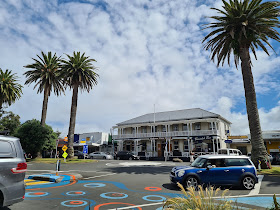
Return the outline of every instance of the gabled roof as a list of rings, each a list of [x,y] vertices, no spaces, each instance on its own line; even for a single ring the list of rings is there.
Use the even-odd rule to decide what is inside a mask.
[[[200,108],[195,108],[193,109],[188,109],[172,111],[160,112],[146,114],[126,121],[117,124],[118,126],[125,125],[134,124],[149,123],[153,123],[155,117],[155,122],[162,122],[171,121],[186,120],[197,119],[216,118],[220,118],[224,120],[229,123],[232,123],[230,122],[219,115],[202,109]]]

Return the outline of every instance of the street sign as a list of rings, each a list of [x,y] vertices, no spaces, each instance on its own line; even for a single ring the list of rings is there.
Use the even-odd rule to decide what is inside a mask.
[[[232,143],[232,140],[225,140],[225,143]]]
[[[228,139],[248,139],[248,136],[244,136],[246,135],[242,136],[228,136]]]
[[[88,145],[83,145],[83,153],[86,154],[88,153]]]
[[[68,142],[68,137],[64,137],[64,141],[67,142]]]
[[[79,143],[84,144],[86,143],[86,141],[82,141]]]
[[[62,156],[64,158],[66,158],[68,155],[65,151]]]
[[[68,148],[65,144],[62,149],[64,152],[68,149]]]

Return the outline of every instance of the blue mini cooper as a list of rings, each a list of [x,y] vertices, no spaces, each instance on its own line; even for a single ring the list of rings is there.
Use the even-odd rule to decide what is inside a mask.
[[[249,190],[253,189],[255,185],[258,181],[256,169],[254,165],[250,159],[246,156],[240,156],[218,155],[202,155],[197,158],[190,166],[182,166],[174,167],[171,171],[170,175],[170,179],[172,183],[181,183],[185,188],[192,187],[197,188],[198,185],[229,185],[240,186],[245,189]]]

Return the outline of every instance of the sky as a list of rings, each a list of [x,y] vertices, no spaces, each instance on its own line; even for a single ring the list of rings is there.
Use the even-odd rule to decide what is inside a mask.
[[[210,31],[202,30],[204,24],[210,21],[209,16],[217,14],[210,7],[221,8],[222,0],[216,0],[115,0],[2,0],[0,6],[0,68],[12,70],[19,78],[19,83],[24,86],[22,98],[6,109],[20,115],[22,123],[31,119],[41,119],[43,94],[37,94],[34,84],[24,85],[26,78],[22,75],[27,70],[23,66],[33,63],[32,59],[42,51],[46,53],[50,51],[65,58],[65,54],[72,55],[74,51],[81,51],[97,61],[94,65],[98,68],[97,72],[100,76],[98,83],[90,92],[79,92],[75,133],[98,132],[110,132],[110,128],[120,122],[145,114],[153,112],[155,107],[156,112],[196,108],[201,108],[219,114],[228,120],[232,122],[231,134],[238,135],[248,134],[249,132],[241,70],[235,68],[234,63],[230,66],[226,65],[218,68],[215,63],[210,60],[210,52],[204,50],[201,42],[203,38]],[[271,57],[261,51],[257,51],[258,60],[253,59],[253,73],[262,130],[280,130],[280,56],[280,45],[272,41],[275,52],[270,50]],[[68,89],[64,95],[57,97],[52,93],[49,99],[46,123],[52,126],[53,130],[62,132],[62,137],[68,133],[72,92]]]

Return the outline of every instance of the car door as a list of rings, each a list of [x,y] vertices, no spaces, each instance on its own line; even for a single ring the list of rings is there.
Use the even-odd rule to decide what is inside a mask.
[[[225,160],[222,158],[218,158],[214,159],[211,159],[211,164],[213,167],[208,170],[209,182],[212,184],[217,184],[217,185],[221,184],[221,185],[225,184],[227,180],[227,176],[228,170],[225,164]]]

